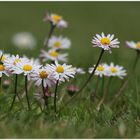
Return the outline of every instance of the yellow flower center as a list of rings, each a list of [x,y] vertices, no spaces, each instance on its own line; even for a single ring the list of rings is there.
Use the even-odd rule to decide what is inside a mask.
[[[19,62],[21,62],[21,59],[16,59],[13,64],[15,65]]]
[[[53,15],[52,18],[55,22],[59,22],[62,18],[61,16],[57,15]]]
[[[5,69],[4,65],[0,64],[0,71],[4,71]]]
[[[55,51],[51,51],[50,54],[52,57],[58,57],[59,54]]]
[[[104,67],[101,65],[100,64],[97,68],[98,71],[104,71]]]
[[[41,71],[39,74],[40,78],[45,79],[43,78],[47,78],[48,75],[46,71]]]
[[[139,41],[136,45],[137,48],[140,49],[140,43]]]
[[[61,42],[57,41],[54,43],[54,45],[56,48],[60,48],[61,46]]]
[[[1,59],[1,61],[5,61],[7,57],[3,55]]]
[[[32,66],[30,65],[24,65],[23,68],[24,71],[31,71],[32,70]]]
[[[110,43],[110,39],[106,37],[105,37],[101,39],[100,42],[102,45],[109,45]]]
[[[110,69],[112,73],[114,73],[118,72],[118,69],[114,67],[111,67]]]
[[[58,67],[57,65],[56,72],[60,73],[63,73],[64,71],[64,70],[63,66],[59,65]]]

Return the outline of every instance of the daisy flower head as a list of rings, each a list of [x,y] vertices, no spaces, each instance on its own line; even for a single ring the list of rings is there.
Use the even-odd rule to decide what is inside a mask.
[[[43,60],[44,62],[49,60],[54,61],[58,61],[67,62],[68,61],[67,58],[68,54],[67,53],[63,54],[61,54],[55,50],[53,49],[52,49],[47,52],[43,50],[42,49],[40,57],[44,59]]]
[[[76,74],[76,69],[71,66],[73,65],[69,65],[63,64],[64,65],[59,64],[56,60],[55,63],[56,64],[52,64],[48,65],[50,64],[47,65],[50,70],[51,70],[54,75],[54,77],[55,79],[60,81],[61,82],[62,81],[63,82],[67,80],[68,82],[69,80],[69,78],[74,78],[75,72]]]
[[[54,13],[50,14],[47,12],[46,12],[44,17],[43,20],[45,21],[49,21],[53,26],[57,26],[59,28],[67,28],[68,25],[66,21],[62,19],[64,18],[63,17],[57,14],[52,14]]]
[[[82,69],[84,68],[76,68],[76,73],[78,74],[82,74],[80,75],[87,73]]]
[[[41,67],[40,65],[35,65],[34,62],[26,59],[25,60],[17,63],[16,65],[17,66],[12,69],[14,72],[14,73],[19,74],[23,73],[26,77],[27,74],[28,78],[30,78],[30,75],[28,74],[30,74],[37,69]]]
[[[7,76],[9,76],[9,74],[5,67],[1,62],[0,65],[0,79],[3,75],[4,74]]]
[[[107,69],[107,72],[109,76],[116,76],[120,78],[121,79],[122,79],[127,75],[126,72],[126,71],[123,66],[115,65],[113,64],[115,63],[110,63],[110,64]]]
[[[21,32],[16,34],[15,34],[12,39],[12,42],[17,48],[22,49],[31,49],[31,50],[35,48],[37,43],[36,40],[32,34],[27,32]]]
[[[104,33],[100,34],[102,35],[96,34],[95,38],[94,36],[92,40],[93,47],[99,47],[110,52],[111,54],[111,48],[119,48],[119,43],[120,43],[117,38],[115,39],[114,40],[114,35],[112,35],[108,34],[107,37]]]
[[[9,58],[10,58],[10,54],[6,54],[1,51],[0,54],[0,58],[1,60],[0,61],[3,62]]]
[[[130,48],[140,51],[140,41],[138,42],[130,41],[126,41],[126,45],[129,49]]]
[[[49,39],[48,46],[49,47],[57,50],[60,49],[66,49],[70,48],[71,44],[71,42],[68,38],[64,37],[64,39],[62,36],[56,37],[57,36],[53,36]]]
[[[108,76],[107,72],[106,71],[108,66],[106,65],[108,64],[102,63],[104,64],[99,64],[95,71],[95,75],[100,77],[107,76]],[[95,67],[91,67],[90,69],[89,67],[89,73],[93,73],[92,72],[94,68]]]
[[[42,80],[43,80],[43,84],[45,84],[42,86],[47,87],[48,86],[49,87],[53,87],[51,86],[55,85],[56,81],[51,71],[49,70],[51,69],[49,69],[45,66],[37,69],[35,69],[35,71],[31,74],[31,78],[34,82],[35,80],[35,85],[40,86],[42,84]]]

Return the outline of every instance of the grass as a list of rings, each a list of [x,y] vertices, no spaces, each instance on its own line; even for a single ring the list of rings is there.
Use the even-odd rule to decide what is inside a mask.
[[[92,37],[95,33],[99,33],[103,32],[108,33],[114,33],[116,37],[118,37],[121,43],[120,49],[114,49],[112,54],[105,53],[103,60],[105,62],[114,62],[125,67],[129,72],[134,62],[135,56],[135,52],[124,47],[126,40],[139,40],[139,27],[140,21],[139,17],[140,15],[139,2],[0,2],[0,16],[1,20],[0,25],[0,48],[5,50],[5,52],[16,54],[25,54],[28,56],[38,57],[39,50],[42,48],[44,39],[49,29],[49,25],[42,21],[43,14],[47,10],[63,15],[65,19],[69,21],[69,28],[61,32],[58,30],[54,31],[56,35],[62,34],[69,37],[72,41],[72,47],[69,51],[69,63],[79,67],[83,67],[87,70],[92,65],[96,62],[99,54],[100,49],[93,49],[90,42]],[[32,111],[28,111],[25,109],[21,109],[19,101],[17,102],[13,111],[11,112],[7,112],[10,106],[11,100],[13,96],[13,87],[12,86],[0,93],[0,138],[140,138],[140,89],[139,85],[140,79],[139,71],[140,66],[138,65],[137,69],[133,76],[124,92],[123,96],[120,98],[114,106],[108,106],[120,85],[122,82],[115,77],[111,83],[109,95],[104,105],[99,112],[96,109],[97,101],[91,97],[91,94],[94,90],[96,86],[95,84],[97,79],[92,80],[88,86],[80,95],[61,111],[58,117],[54,119],[53,111],[49,114],[40,114],[39,110],[36,107],[36,103],[32,96],[34,92],[34,87],[30,92],[30,98],[33,107]],[[21,31],[27,31],[32,32],[37,39],[38,43],[37,48],[32,51],[25,51],[17,50],[11,43],[11,38],[13,34]],[[80,86],[87,77],[88,73],[84,76],[77,76],[75,80],[71,80],[68,84],[73,83]],[[70,99],[63,84],[59,88],[59,95],[65,94],[64,101],[65,102]],[[20,91],[24,86],[22,80],[19,84],[18,91]],[[99,88],[99,96],[103,95],[102,94]],[[26,106],[26,99],[25,104]]]

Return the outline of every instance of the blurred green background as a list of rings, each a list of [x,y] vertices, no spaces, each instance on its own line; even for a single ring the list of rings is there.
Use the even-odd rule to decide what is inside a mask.
[[[5,50],[5,52],[18,53],[22,54],[25,53],[29,56],[33,56],[37,57],[40,49],[43,45],[44,39],[47,34],[49,30],[49,24],[42,21],[42,19],[45,12],[48,11],[62,15],[64,19],[68,21],[70,27],[61,31],[58,29],[56,29],[54,34],[59,35],[61,34],[70,38],[72,42],[72,48],[69,50],[70,54],[69,59],[70,57],[70,63],[74,64],[78,66],[88,67],[95,62],[99,53],[99,49],[93,49],[91,43],[92,36],[99,32],[99,34],[102,32],[114,34],[120,40],[121,44],[121,49],[114,49],[113,52],[114,55],[107,54],[104,56],[108,62],[113,61],[120,64],[126,66],[130,63],[124,63],[119,60],[124,60],[124,62],[130,62],[133,57],[129,57],[130,55],[134,55],[134,53],[124,47],[126,40],[135,40],[135,41],[139,40],[139,36],[140,34],[139,30],[140,20],[140,2],[0,2],[0,48]],[[16,49],[11,43],[11,38],[14,34],[18,32],[23,32],[21,31],[26,31],[30,32],[34,35],[38,42],[37,48],[31,52],[31,50],[23,52]]]

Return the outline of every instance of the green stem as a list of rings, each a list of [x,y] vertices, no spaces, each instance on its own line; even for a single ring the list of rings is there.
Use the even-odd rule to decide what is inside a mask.
[[[66,108],[66,104],[67,106],[78,94],[79,96],[79,94],[86,86],[94,74],[96,69],[98,66],[100,62],[104,52],[104,50],[102,49],[96,64],[92,72],[87,80],[79,91],[78,93],[77,91],[77,95],[76,93],[64,106],[59,110],[62,110],[65,106]]]
[[[57,96],[57,92],[59,80],[57,80],[55,90],[54,103],[54,112],[57,113],[57,107],[56,102]]]
[[[10,108],[11,111],[13,107],[15,102],[16,96],[18,96],[17,91],[17,85],[18,79],[18,75],[16,73],[15,78],[15,88],[14,92],[15,94]]]
[[[47,39],[45,43],[44,48],[47,48],[48,46],[48,42],[56,26],[55,26],[51,24],[51,26]]]
[[[92,72],[87,80],[81,88],[78,93],[80,93],[87,85],[91,79],[95,72],[97,67],[98,67],[99,64],[103,55],[104,51],[103,49],[102,49],[97,62]]]
[[[112,79],[112,77],[110,77],[105,90],[103,93],[103,95],[97,106],[97,110],[100,110],[100,108],[103,103],[107,97],[108,91],[109,93],[109,89]]]
[[[44,81],[42,78],[42,90],[43,94],[46,107],[48,108],[48,98],[45,94]]]
[[[26,74],[25,79],[25,90],[27,102],[28,106],[28,109],[31,110],[29,99],[28,94],[28,85],[27,87],[28,83],[28,78]]]
[[[2,77],[0,77],[0,91],[2,91]]]
[[[114,97],[111,103],[111,105],[115,103],[114,102],[123,94],[123,91],[126,87],[131,77],[135,71],[137,64],[139,59],[140,53],[138,50],[137,53],[134,64],[132,68],[132,69],[131,73],[130,71],[127,78],[123,83],[117,93]]]

